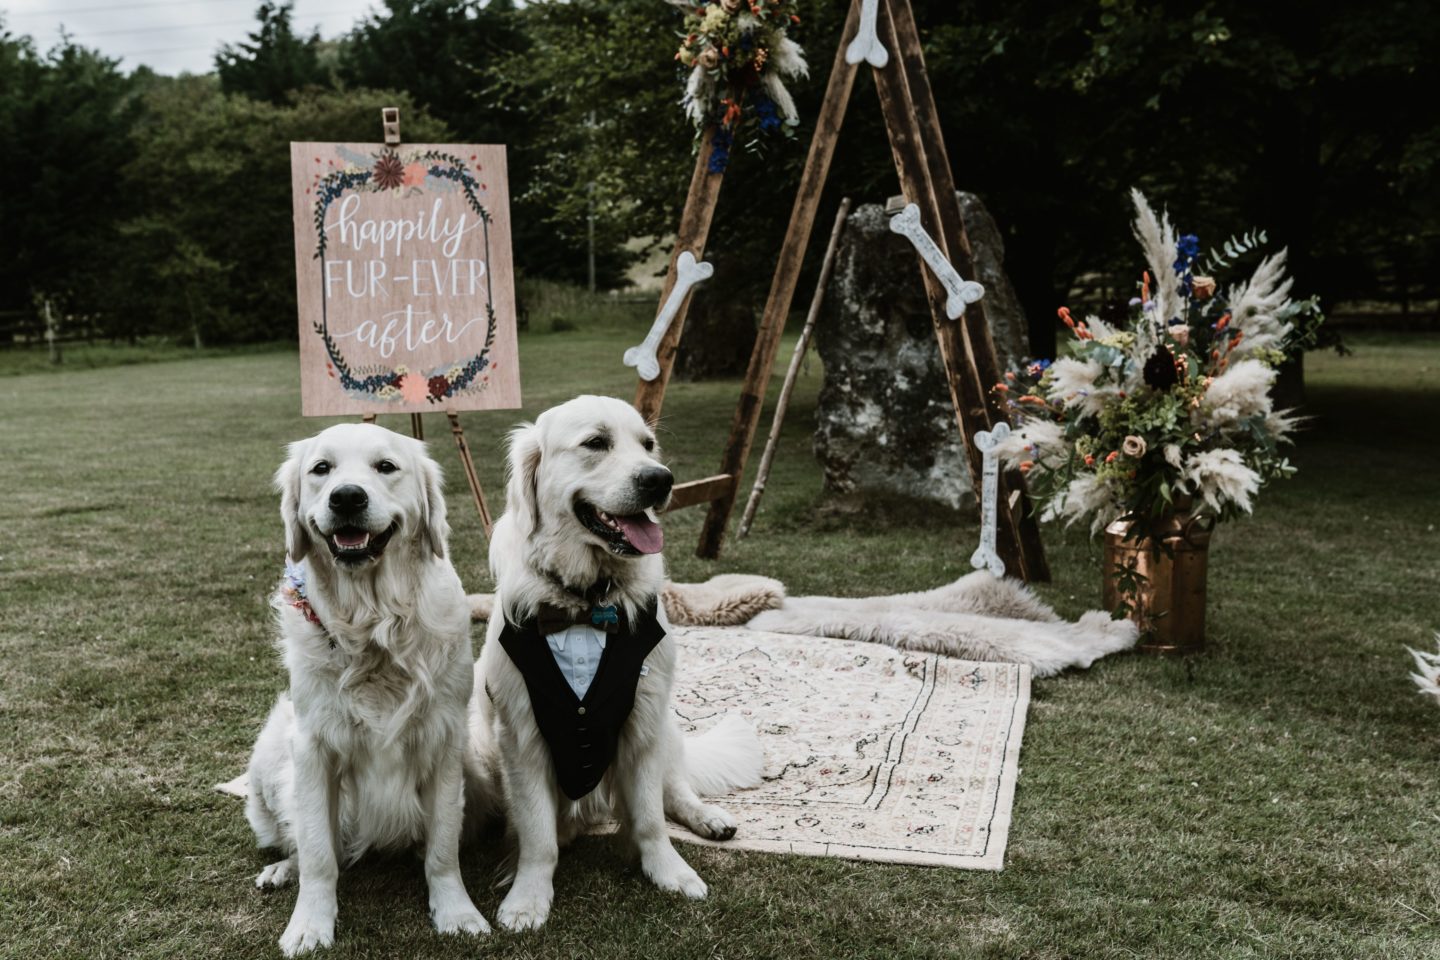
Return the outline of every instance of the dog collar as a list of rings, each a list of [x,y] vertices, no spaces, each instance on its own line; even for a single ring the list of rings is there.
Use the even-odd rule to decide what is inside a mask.
[[[614,609],[608,598],[614,586],[613,577],[606,577],[585,588],[573,587],[566,583],[558,573],[548,570],[543,572],[547,579],[562,592],[576,600],[576,605],[589,608],[593,610]]]
[[[287,558],[283,576],[277,588],[277,592],[281,602],[299,611],[307,621],[325,631],[324,626],[306,596],[304,569]],[[333,649],[334,643],[332,638],[331,645]]]

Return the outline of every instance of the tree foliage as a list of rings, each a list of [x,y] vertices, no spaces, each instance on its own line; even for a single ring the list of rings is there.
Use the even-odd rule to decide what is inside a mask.
[[[214,59],[222,91],[276,104],[284,103],[293,92],[314,86],[329,85],[329,72],[322,66],[320,55],[321,41],[318,30],[303,38],[295,34],[292,26],[293,2],[272,3],[267,0],[257,10],[258,27],[245,42],[224,46]]]
[[[220,52],[216,77],[175,80],[121,72],[113,61],[67,41],[42,54],[29,39],[0,32],[0,121],[21,164],[0,197],[0,309],[25,308],[38,293],[121,332],[162,330],[212,340],[293,334],[286,140],[375,139],[380,106],[401,105],[404,137],[507,144],[514,211],[516,261],[530,276],[580,280],[592,223],[601,283],[619,283],[639,240],[664,246],[675,230],[691,173],[692,133],[679,108],[683,78],[674,61],[682,15],[660,0],[386,0],[335,45],[294,33],[289,2],[265,0],[248,40]],[[1393,294],[1398,288],[1436,296],[1440,262],[1440,112],[1422,92],[1436,85],[1440,13],[1412,0],[1341,0],[1319,13],[1292,0],[1257,5],[1236,0],[973,0],[913,0],[958,186],[982,196],[1005,234],[1007,266],[1031,319],[1034,352],[1052,351],[1054,314],[1079,276],[1103,273],[1120,297],[1133,279],[1125,195],[1138,185],[1211,246],[1237,225],[1264,227],[1275,244],[1288,246],[1298,285],[1328,300]],[[762,154],[733,154],[706,250],[726,279],[696,301],[732,330],[755,317],[768,285],[843,22],[844,3],[799,0],[801,23],[790,32],[808,49],[812,76],[791,86],[802,115],[799,142],[762,141]],[[846,195],[878,203],[898,189],[871,78],[861,69],[832,167],[821,216]]]

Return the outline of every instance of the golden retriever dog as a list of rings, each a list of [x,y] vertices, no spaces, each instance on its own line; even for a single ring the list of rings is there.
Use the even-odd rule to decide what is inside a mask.
[[[473,684],[473,659],[465,594],[447,555],[448,528],[439,468],[421,443],[372,424],[337,425],[289,447],[289,457],[276,473],[289,562],[274,600],[290,690],[277,701],[252,753],[246,814],[261,847],[279,849],[285,857],[259,873],[257,887],[281,887],[298,874],[299,890],[292,917],[278,943],[287,957],[332,944],[337,919],[337,873],[370,849],[423,848],[431,918],[439,933],[486,934],[490,929],[463,886],[458,861],[463,815],[467,712]]]
[[[708,887],[670,844],[666,815],[700,836],[721,841],[734,835],[737,823],[729,814],[699,798],[758,783],[763,759],[755,733],[736,717],[687,742],[670,707],[677,649],[658,595],[665,576],[658,512],[668,503],[673,476],[660,462],[655,434],[632,406],[614,398],[583,396],[547,411],[511,434],[506,509],[491,537],[490,562],[496,581],[495,609],[476,670],[471,765],[477,780],[497,770],[517,857],[512,885],[497,914],[498,922],[511,931],[540,927],[550,914],[559,847],[598,819],[615,817],[647,878],[662,889],[701,899]]]

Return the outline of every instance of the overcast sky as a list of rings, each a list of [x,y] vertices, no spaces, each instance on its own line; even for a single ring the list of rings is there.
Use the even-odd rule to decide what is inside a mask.
[[[9,32],[31,36],[43,52],[59,40],[62,25],[79,43],[120,59],[127,70],[145,63],[160,73],[206,72],[213,68],[213,55],[222,44],[240,41],[255,27],[260,0],[0,0],[0,18]],[[327,40],[345,33],[375,5],[374,0],[296,0],[294,18],[296,33],[306,35],[316,26]]]

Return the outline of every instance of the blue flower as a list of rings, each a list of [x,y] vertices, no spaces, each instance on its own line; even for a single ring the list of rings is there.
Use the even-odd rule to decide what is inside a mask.
[[[771,133],[781,128],[781,121],[775,104],[765,93],[756,93],[752,100],[755,113],[759,121],[759,126],[762,132]]]
[[[725,127],[719,127],[716,131],[712,140],[712,152],[707,168],[710,173],[723,173],[727,167],[730,157],[730,150],[733,144],[733,133]]]
[[[1173,266],[1175,273],[1183,278],[1182,284],[1187,294],[1191,291],[1190,267],[1200,252],[1199,237],[1193,234],[1184,234],[1178,238],[1177,245],[1178,256]]]

